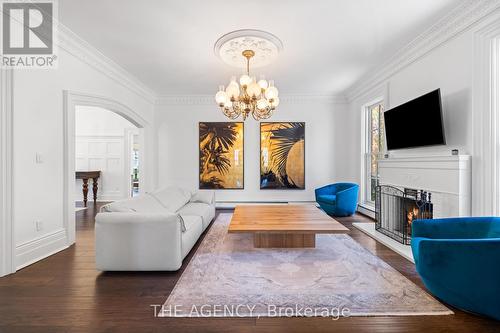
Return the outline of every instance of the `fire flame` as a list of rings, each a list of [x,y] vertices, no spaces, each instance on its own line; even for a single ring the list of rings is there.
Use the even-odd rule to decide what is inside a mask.
[[[407,215],[408,223],[409,224],[411,225],[414,218],[415,219],[418,215],[419,213],[419,209],[417,207],[413,207],[415,208],[409,210]]]

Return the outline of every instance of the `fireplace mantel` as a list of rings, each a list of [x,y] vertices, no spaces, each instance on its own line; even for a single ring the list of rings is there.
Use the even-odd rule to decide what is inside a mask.
[[[466,216],[470,216],[471,212],[471,157],[468,155],[457,155],[455,156],[400,157],[390,157],[379,160],[379,180],[380,184],[390,185],[401,188],[409,188],[426,190],[432,193],[432,200],[435,204],[435,217]]]

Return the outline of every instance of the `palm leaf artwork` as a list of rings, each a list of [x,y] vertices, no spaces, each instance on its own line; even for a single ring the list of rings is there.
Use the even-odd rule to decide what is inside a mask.
[[[286,165],[289,153],[292,147],[299,141],[304,139],[304,123],[286,123],[285,127],[271,130],[273,143],[275,147],[273,151],[271,156],[272,164],[276,166],[277,172],[281,177],[286,176]]]
[[[214,176],[212,177],[211,177],[207,180],[200,180],[200,188],[203,189],[209,189],[207,188],[216,189],[223,189],[224,187],[222,181],[218,178]]]
[[[232,166],[230,156],[230,151],[235,144],[239,140],[238,133],[240,127],[242,130],[242,123],[220,122],[205,122],[199,124],[199,128],[200,168],[199,172],[200,176],[200,188],[207,189],[220,189],[227,188],[225,179],[227,174],[230,173]]]
[[[224,155],[228,152],[222,148],[222,146],[217,145],[216,140],[214,140],[209,143],[208,148],[210,159],[209,157],[208,164],[212,166],[222,175],[226,174],[229,170],[231,163],[229,159]]]
[[[277,123],[269,130],[270,136],[269,135],[271,153],[270,156],[270,171],[260,177],[265,178],[265,184],[274,183],[273,188],[299,188],[301,187],[290,178],[287,171],[287,165],[292,148],[298,143],[305,140],[305,123],[299,122],[290,122],[286,123]],[[275,183],[279,180],[279,184]]]
[[[208,139],[209,142],[215,140],[218,146],[226,150],[233,145],[236,139],[237,135],[237,129],[238,123],[223,123],[214,122],[210,123],[200,123],[200,149],[201,147],[201,143]]]

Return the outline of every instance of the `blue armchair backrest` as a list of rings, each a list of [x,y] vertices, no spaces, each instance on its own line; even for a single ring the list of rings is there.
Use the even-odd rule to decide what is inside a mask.
[[[500,238],[500,217],[460,217],[458,218],[450,218],[427,220],[414,220],[412,226],[412,231],[413,237],[421,237],[435,239],[473,239],[496,238]]]
[[[332,184],[332,189],[334,194],[341,191],[351,188],[359,187],[358,186],[358,185],[354,183],[335,183],[337,184]]]

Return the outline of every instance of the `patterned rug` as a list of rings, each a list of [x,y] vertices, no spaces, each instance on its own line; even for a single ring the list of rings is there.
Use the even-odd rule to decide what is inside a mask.
[[[165,303],[158,315],[164,317],[241,317],[328,316],[333,317],[350,316],[445,315],[454,313],[379,258],[372,254],[347,235],[317,235],[316,248],[306,249],[253,249],[252,235],[246,234],[228,234],[227,230],[232,214],[225,213],[219,215]]]

